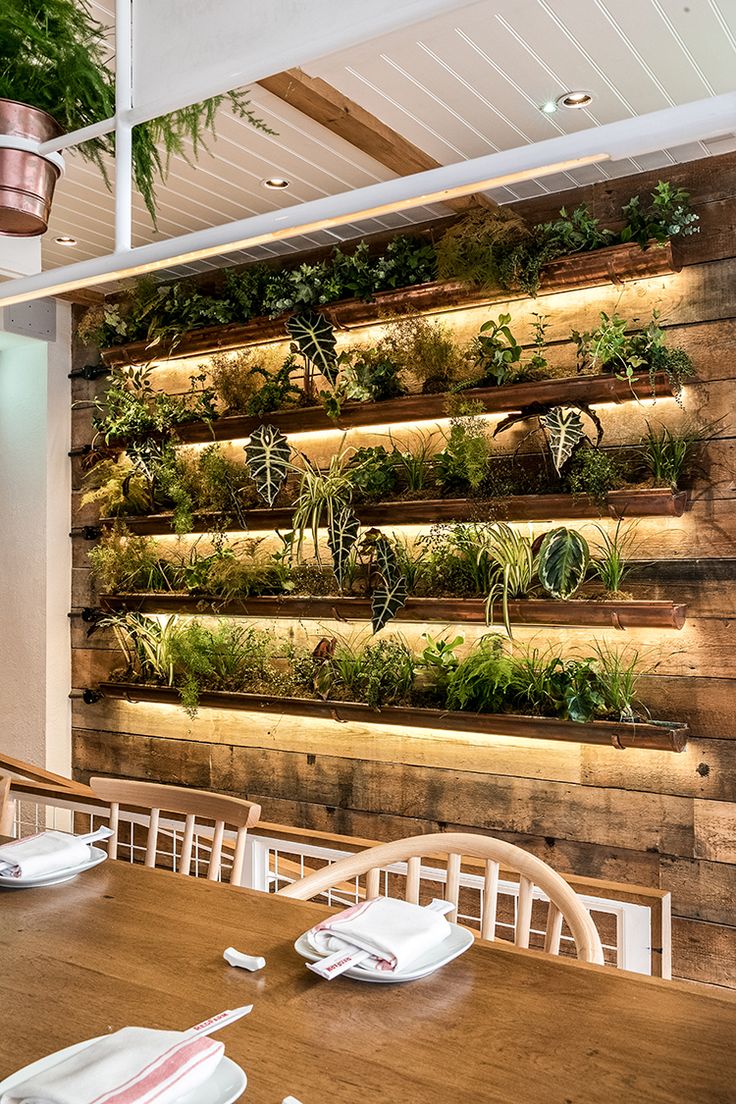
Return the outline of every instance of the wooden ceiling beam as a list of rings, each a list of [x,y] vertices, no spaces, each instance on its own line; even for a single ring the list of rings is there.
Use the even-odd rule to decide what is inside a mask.
[[[300,69],[290,69],[259,81],[260,86],[391,170],[401,177],[439,167],[439,162],[321,78],[310,76]],[[464,210],[480,204],[494,208],[497,204],[483,195],[474,195],[446,201],[445,205],[455,210]]]

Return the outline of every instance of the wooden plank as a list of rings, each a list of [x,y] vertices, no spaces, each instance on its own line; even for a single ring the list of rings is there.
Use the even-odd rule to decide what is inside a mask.
[[[736,864],[736,802],[714,802],[697,799],[694,804],[695,846],[694,857],[725,863]]]
[[[678,916],[707,921],[711,923],[732,925],[736,924],[736,865],[730,863],[663,856],[660,863],[660,884],[672,893],[673,910]]]
[[[377,764],[367,760],[358,772],[353,761],[336,756],[316,756],[116,734],[76,731],[73,738],[76,768],[139,778],[149,778],[236,794],[255,800],[253,793],[392,816],[405,816],[447,823],[470,823],[485,829],[537,834],[543,821],[552,836],[643,851],[650,847],[667,854],[693,855],[694,840],[692,798],[605,789],[536,779],[498,778],[470,771],[444,772],[396,764]],[[266,819],[290,819],[264,809]]]
[[[673,915],[672,927],[673,947],[673,977],[733,988],[736,975],[736,927],[710,923]]]
[[[321,78],[309,75],[299,68],[293,68],[259,80],[259,85],[326,129],[360,150],[401,177],[439,167],[440,163],[381,120]],[[481,194],[446,200],[444,205],[454,210],[463,211],[479,203],[495,209],[496,203]]]

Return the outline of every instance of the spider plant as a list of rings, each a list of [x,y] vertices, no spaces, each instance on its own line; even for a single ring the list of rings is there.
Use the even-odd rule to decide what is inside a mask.
[[[522,597],[527,594],[532,587],[535,575],[537,558],[534,552],[532,536],[517,532],[505,523],[497,523],[490,532],[488,547],[488,555],[496,567],[497,577],[488,590],[486,602],[486,620],[489,625],[493,623],[493,606],[496,601],[501,600],[504,626],[509,637],[512,637],[509,612],[509,598]]]
[[[292,554],[297,561],[301,560],[303,546],[307,533],[311,534],[316,560],[321,564],[319,549],[319,529],[332,526],[334,518],[339,509],[349,506],[352,502],[354,469],[348,470],[352,450],[341,450],[330,457],[328,468],[324,470],[303,454],[299,454],[303,466],[299,469],[301,477],[292,520],[294,535],[292,543]]]
[[[177,615],[157,619],[132,612],[107,617],[99,624],[112,628],[119,646],[127,661],[127,675],[140,681],[163,683],[170,686],[174,685],[174,673],[173,642],[180,629],[180,620]]]
[[[624,529],[624,520],[619,517],[612,535],[599,525],[594,525],[600,537],[600,541],[594,544],[594,550],[597,554],[590,562],[589,566],[594,575],[598,577],[608,595],[616,596],[622,593],[624,581],[631,569],[630,559],[641,545],[637,537],[637,524],[627,522]]]
[[[552,644],[543,649],[530,646],[511,657],[511,668],[508,688],[510,693],[521,708],[534,714],[545,715],[557,715],[561,712],[564,696],[565,664],[558,650]]]

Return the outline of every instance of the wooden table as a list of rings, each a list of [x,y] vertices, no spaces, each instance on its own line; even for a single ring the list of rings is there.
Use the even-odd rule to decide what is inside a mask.
[[[479,943],[435,976],[407,985],[377,986],[341,979],[325,983],[308,972],[292,948],[293,940],[327,911],[322,907],[110,861],[63,886],[25,891],[0,891],[0,1077],[58,1048],[130,1024],[182,1030],[221,1010],[253,1002],[250,1016],[220,1033],[228,1054],[246,1069],[250,1083],[243,1099],[247,1104],[278,1104],[290,1093],[306,1104],[474,1104],[487,1101],[499,1104],[725,1104],[736,1099],[736,997]],[[226,966],[221,953],[229,945],[267,958],[266,970],[252,974]]]

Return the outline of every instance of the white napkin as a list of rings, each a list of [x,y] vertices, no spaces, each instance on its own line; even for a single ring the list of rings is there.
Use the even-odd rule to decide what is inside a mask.
[[[225,1046],[220,1042],[188,1032],[161,1031],[135,1027],[127,1027],[90,1044],[77,1054],[62,1059],[52,1067],[4,1093],[0,1099],[0,1104],[150,1104],[170,1104],[209,1079],[222,1058]]]
[[[306,933],[310,946],[322,956],[357,948],[365,950],[375,957],[363,961],[362,966],[387,971],[401,971],[425,953],[439,944],[451,934],[451,927],[446,918],[436,912],[402,900],[380,897],[360,903],[318,924]]]
[[[0,845],[0,874],[17,878],[29,878],[53,873],[60,870],[80,865],[90,860],[91,856],[90,846],[71,834],[55,831],[46,831],[41,833]]]

